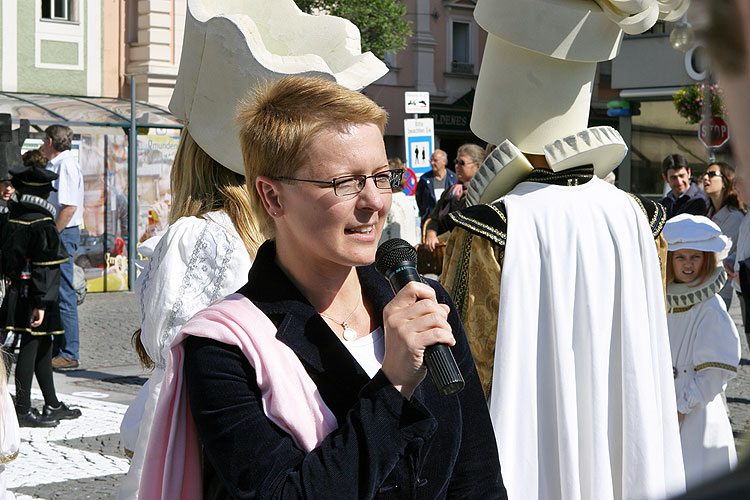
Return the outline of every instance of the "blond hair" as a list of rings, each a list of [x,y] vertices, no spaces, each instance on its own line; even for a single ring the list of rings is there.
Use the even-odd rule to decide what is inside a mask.
[[[251,205],[262,231],[270,237],[274,232],[273,220],[266,211],[259,194],[255,188],[255,181],[259,176],[272,177],[286,176],[291,178],[305,161],[310,144],[321,131],[330,129],[343,130],[352,125],[375,124],[383,134],[387,118],[387,112],[361,93],[353,91],[333,82],[317,78],[290,76],[258,88],[239,106],[237,120],[240,127],[239,135]]]
[[[702,266],[697,275],[694,286],[698,286],[704,283],[706,279],[710,276],[713,271],[719,264],[718,258],[716,252],[702,251],[704,258]],[[673,251],[668,251],[667,258],[666,278],[668,284],[675,281],[674,271],[672,261],[674,253]]]
[[[222,210],[227,213],[244,244],[249,255],[254,258],[258,248],[265,239],[259,229],[253,213],[243,177],[221,165],[212,158],[195,142],[187,128],[183,130],[170,175],[172,202],[169,217],[170,225],[182,217],[194,216],[199,217],[211,211]]]

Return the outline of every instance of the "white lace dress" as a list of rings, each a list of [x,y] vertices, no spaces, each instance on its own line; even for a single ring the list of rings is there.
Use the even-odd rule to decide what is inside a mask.
[[[136,281],[135,290],[141,313],[141,340],[148,354],[156,365],[154,372],[127,411],[121,426],[121,439],[125,448],[133,453],[130,469],[118,492],[118,499],[136,499],[144,460],[143,453],[147,443],[171,342],[182,326],[196,313],[220,298],[236,291],[247,282],[251,260],[228,215],[219,211],[206,214],[203,218],[191,217],[182,218],[168,228],[155,248],[143,271]]]

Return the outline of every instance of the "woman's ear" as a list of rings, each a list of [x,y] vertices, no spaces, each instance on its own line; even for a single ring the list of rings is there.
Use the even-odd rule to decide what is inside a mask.
[[[262,176],[258,176],[255,182],[255,186],[266,210],[271,217],[275,217],[279,215],[283,212],[280,197],[279,182],[268,177]]]

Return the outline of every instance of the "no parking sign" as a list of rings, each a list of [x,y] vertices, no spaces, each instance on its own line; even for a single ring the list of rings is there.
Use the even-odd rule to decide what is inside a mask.
[[[404,174],[406,177],[406,181],[405,186],[403,190],[403,193],[408,196],[412,196],[415,194],[417,183],[417,179],[416,175],[412,169],[406,168]]]

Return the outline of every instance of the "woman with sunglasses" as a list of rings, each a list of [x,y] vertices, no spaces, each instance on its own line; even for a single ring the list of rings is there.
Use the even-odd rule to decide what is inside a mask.
[[[457,157],[454,162],[458,182],[448,190],[444,191],[425,223],[423,228],[424,232],[423,243],[429,251],[433,251],[439,241],[438,237],[448,231],[447,221],[449,214],[464,207],[464,200],[470,181],[484,160],[484,149],[475,144],[464,144],[457,150]]]
[[[382,136],[387,114],[367,97],[326,80],[288,76],[261,90],[239,108],[240,140],[253,209],[263,230],[273,237],[259,248],[244,288],[195,315],[181,331],[170,351],[171,388],[160,399],[162,447],[153,442],[152,467],[145,471],[140,498],[169,497],[194,490],[197,498],[286,498],[364,499],[441,498],[506,499],[489,415],[463,328],[448,294],[437,282],[410,283],[396,294],[372,265],[394,188],[401,181],[402,170],[390,170]],[[455,396],[441,396],[422,363],[425,347],[439,342],[450,345],[467,386]],[[179,489],[165,489],[165,478],[180,478]],[[186,395],[179,389],[183,375]]]
[[[745,212],[745,207],[738,199],[734,184],[735,168],[726,162],[715,162],[710,165],[703,176],[703,188],[711,203],[707,216],[720,227],[722,233],[730,237],[732,241],[732,245],[727,256],[724,260],[725,267],[728,273],[733,274],[735,257],[740,226],[743,220]],[[731,306],[732,295],[732,283],[728,281],[718,294],[724,299],[727,309]]]

